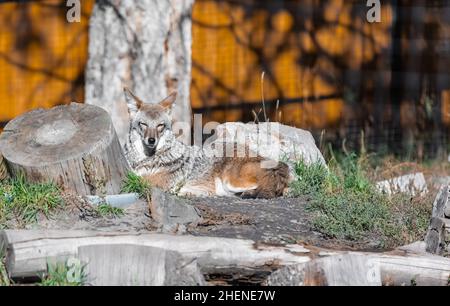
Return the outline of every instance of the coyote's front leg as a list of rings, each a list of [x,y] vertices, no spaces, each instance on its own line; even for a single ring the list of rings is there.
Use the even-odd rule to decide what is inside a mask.
[[[214,196],[215,194],[214,190],[211,189],[210,186],[204,185],[199,185],[197,184],[193,185],[189,184],[184,186],[179,190],[178,194],[179,196],[194,197],[203,197]]]

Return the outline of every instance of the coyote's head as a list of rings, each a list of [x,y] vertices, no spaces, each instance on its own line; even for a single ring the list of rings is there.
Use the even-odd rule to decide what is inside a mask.
[[[173,103],[175,102],[177,93],[173,92],[167,97],[158,103],[145,103],[131,92],[128,88],[124,88],[124,90],[131,122],[130,123],[130,133],[135,133],[139,135],[146,155],[151,156],[159,149],[163,147],[168,137],[172,136],[172,119],[171,112]]]

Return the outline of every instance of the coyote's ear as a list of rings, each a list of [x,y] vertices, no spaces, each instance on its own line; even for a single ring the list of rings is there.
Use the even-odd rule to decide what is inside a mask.
[[[124,93],[130,116],[132,116],[133,117],[142,106],[143,106],[144,102],[132,93],[131,90],[126,87],[124,87]]]
[[[175,101],[177,96],[177,91],[173,92],[168,96],[161,101],[159,102],[159,106],[160,105],[164,108],[170,112]]]

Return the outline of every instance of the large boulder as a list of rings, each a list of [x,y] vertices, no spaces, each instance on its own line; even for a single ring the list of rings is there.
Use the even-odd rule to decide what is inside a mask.
[[[312,134],[308,131],[284,125],[277,122],[271,122],[255,124],[256,123],[228,122],[217,126],[215,130],[215,139],[206,144],[205,148],[207,152],[217,152],[217,146],[223,143],[238,143],[244,149],[246,145],[249,150],[265,158],[279,161],[294,162],[303,159],[305,163],[310,164],[318,162],[326,165],[325,161],[320,151],[316,145]],[[214,143],[214,148],[207,146]]]

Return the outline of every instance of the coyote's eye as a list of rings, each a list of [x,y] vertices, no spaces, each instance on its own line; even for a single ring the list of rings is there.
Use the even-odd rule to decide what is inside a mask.
[[[143,122],[139,122],[140,129],[141,127],[142,129],[146,127],[148,127],[148,125],[147,124]]]
[[[166,124],[162,123],[158,125],[157,128],[159,132],[162,132],[164,130],[165,126],[165,125]]]

